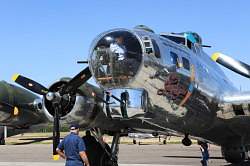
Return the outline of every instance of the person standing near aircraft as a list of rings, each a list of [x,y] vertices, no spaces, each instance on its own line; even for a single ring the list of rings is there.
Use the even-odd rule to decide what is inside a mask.
[[[208,149],[208,144],[205,142],[198,141],[199,146],[200,144],[200,148],[202,155],[202,161],[201,159],[202,166],[207,166],[208,164],[207,163],[209,159],[209,150],[208,152],[209,147]]]
[[[70,134],[65,137],[60,143],[58,146],[57,151],[58,154],[64,159],[66,159],[66,163],[65,166],[84,166],[85,163],[85,166],[90,166],[86,152],[86,147],[84,142],[79,135],[79,125],[75,124],[70,126]]]

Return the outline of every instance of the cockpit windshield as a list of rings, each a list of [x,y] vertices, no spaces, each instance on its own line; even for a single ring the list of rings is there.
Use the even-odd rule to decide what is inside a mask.
[[[163,37],[175,42],[175,43],[183,45],[187,47],[195,52],[193,48],[196,46],[194,45],[198,46],[202,45],[202,40],[201,38],[197,33],[193,32],[184,32],[180,33],[161,33],[160,35]]]
[[[179,44],[186,45],[186,39],[185,38],[181,36],[171,35],[166,35],[162,34],[161,36],[166,38]]]

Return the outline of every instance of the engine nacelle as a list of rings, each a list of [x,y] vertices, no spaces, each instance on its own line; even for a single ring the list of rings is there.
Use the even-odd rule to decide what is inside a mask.
[[[69,94],[66,95],[68,96],[62,96],[68,98],[64,100],[61,100],[61,108],[62,108],[59,112],[60,116],[60,120],[62,120],[62,123],[70,124],[73,123],[77,123],[82,127],[86,127],[93,121],[97,114],[96,111],[96,105],[94,99],[89,96],[84,92],[85,86],[86,85],[82,85],[76,92]],[[43,100],[43,104],[46,116],[47,116],[50,121],[53,121],[54,111],[51,101],[50,101],[45,98]],[[67,83],[69,79],[60,79],[62,80],[56,82],[50,86],[49,91],[54,92],[56,91]]]

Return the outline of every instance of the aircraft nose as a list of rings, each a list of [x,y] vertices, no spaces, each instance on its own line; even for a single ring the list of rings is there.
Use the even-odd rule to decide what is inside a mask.
[[[99,35],[92,45],[90,56],[90,69],[94,77],[99,85],[106,88],[126,86],[129,82],[131,82],[139,70],[140,66],[142,63],[142,59],[143,55],[141,46],[140,41],[135,34],[127,30],[114,30]]]

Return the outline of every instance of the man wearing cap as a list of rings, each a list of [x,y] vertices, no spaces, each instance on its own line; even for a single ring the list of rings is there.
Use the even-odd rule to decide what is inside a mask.
[[[89,163],[87,156],[85,152],[86,151],[86,147],[84,142],[79,135],[79,125],[75,124],[74,124],[70,126],[70,134],[68,135],[61,141],[59,145],[58,144],[57,152],[62,158],[66,159],[66,163],[65,166],[82,166],[85,164],[86,166],[90,166]]]

